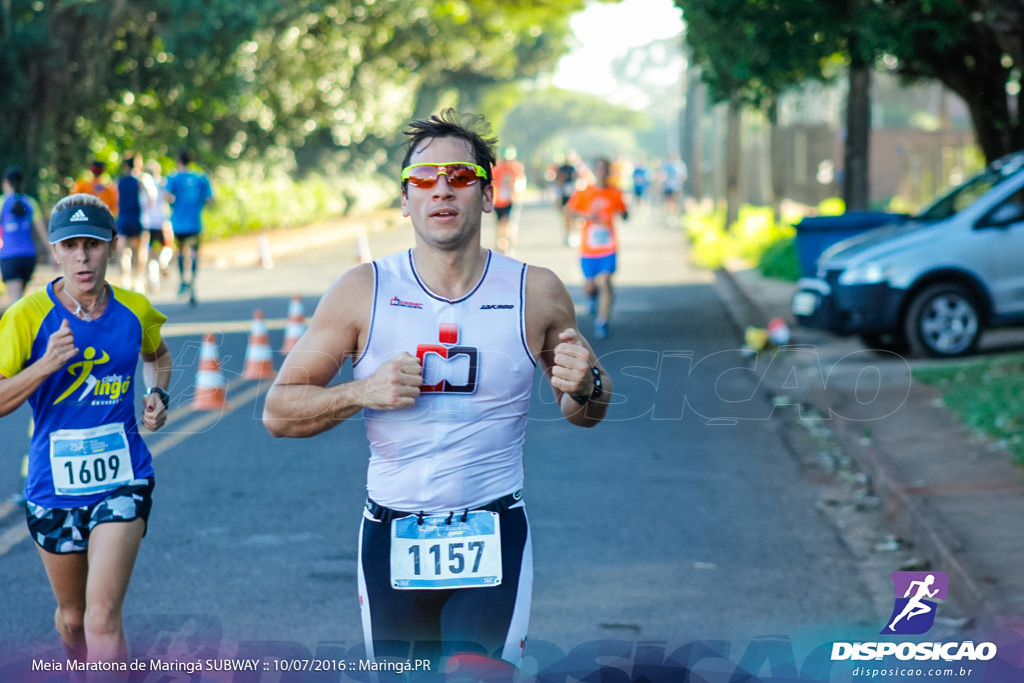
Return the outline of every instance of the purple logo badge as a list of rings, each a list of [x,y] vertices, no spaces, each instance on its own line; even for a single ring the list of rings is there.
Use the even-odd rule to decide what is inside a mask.
[[[893,572],[890,576],[894,586],[895,602],[892,614],[886,627],[882,630],[881,634],[917,635],[925,633],[933,626],[936,614],[937,601],[943,601],[947,596],[949,579],[946,573],[935,571],[925,572]]]

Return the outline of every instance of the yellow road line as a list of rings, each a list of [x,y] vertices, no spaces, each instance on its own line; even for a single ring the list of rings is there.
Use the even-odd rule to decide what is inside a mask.
[[[237,320],[233,321],[202,322],[186,323],[167,323],[161,329],[162,337],[200,336],[210,333],[218,335],[230,333],[250,333],[252,326],[252,320]],[[282,330],[286,328],[288,322],[287,318],[265,319],[267,330]]]
[[[189,437],[203,432],[222,418],[255,400],[270,388],[271,383],[261,381],[246,389],[232,399],[229,385],[227,394],[229,398],[228,404],[223,410],[197,413],[189,407],[176,410],[169,417],[167,425],[185,419],[193,413],[200,416],[183,426],[188,428],[170,434],[150,448],[153,459],[186,441]],[[28,538],[28,528],[22,522],[0,534],[0,556],[4,555],[17,544]],[[0,504],[0,521],[10,513],[20,508],[6,501]]]
[[[246,389],[241,395],[232,397],[229,386],[227,407],[221,411],[206,411],[198,413],[199,417],[182,426],[186,428],[167,435],[154,445],[150,447],[150,452],[154,458],[170,450],[192,436],[203,432],[222,418],[254,400],[267,391],[271,387],[271,382],[260,382]],[[176,413],[186,413],[179,419],[184,419],[189,414],[193,413],[190,407],[186,409],[179,409]]]
[[[28,538],[28,532],[26,524],[19,524],[0,534],[0,556],[4,555],[15,545]]]

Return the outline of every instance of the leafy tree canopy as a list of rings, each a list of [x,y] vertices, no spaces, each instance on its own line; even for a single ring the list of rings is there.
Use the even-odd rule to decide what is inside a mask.
[[[5,0],[0,6],[0,69],[6,76],[4,97],[0,99],[0,163],[20,163],[41,180],[44,195],[60,195],[64,179],[77,174],[94,154],[113,160],[126,149],[166,156],[187,145],[206,166],[240,160],[294,167],[374,168],[386,162],[402,121],[449,104],[500,118],[515,82],[550,70],[566,49],[570,15],[583,7],[583,0],[256,0],[241,3],[233,0],[153,0],[144,4],[120,0]]]
[[[767,110],[786,89],[813,79],[823,80],[834,76],[831,58],[839,49],[839,39],[830,3],[801,0],[675,0],[675,4],[682,9],[687,26],[686,41],[692,51],[692,60],[702,68],[701,77],[708,84],[711,101],[724,102],[737,94],[745,104]]]
[[[687,40],[715,102],[737,95],[748,104],[763,106],[784,90],[807,79],[832,77],[837,65],[855,63],[875,64],[892,70],[907,79],[936,79],[963,98],[970,111],[979,143],[989,160],[1024,146],[1020,74],[1024,61],[1024,6],[1016,0],[837,0],[833,2],[807,2],[803,0],[675,0],[687,23]]]

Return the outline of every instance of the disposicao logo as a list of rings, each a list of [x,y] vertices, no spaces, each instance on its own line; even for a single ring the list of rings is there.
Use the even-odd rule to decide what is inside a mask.
[[[895,594],[893,611],[880,635],[920,635],[930,630],[934,625],[937,609],[937,601],[945,600],[948,592],[949,580],[945,573],[936,571],[922,572],[895,572],[890,575]],[[988,661],[997,655],[997,646],[989,641],[979,643],[950,641],[946,642],[833,642],[831,657],[832,661],[851,660],[879,660],[885,657],[894,656],[899,660],[938,661]]]
[[[932,628],[936,617],[937,603],[946,599],[949,582],[948,576],[944,572],[932,571],[928,572],[894,572],[890,575],[895,591],[895,601],[892,614],[887,625],[880,633],[885,634],[914,635],[923,634]]]

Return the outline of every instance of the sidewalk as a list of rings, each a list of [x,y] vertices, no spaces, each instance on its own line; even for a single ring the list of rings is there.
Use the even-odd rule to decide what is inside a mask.
[[[941,402],[940,393],[913,380],[910,373],[917,364],[934,362],[868,353],[859,343],[794,326],[788,305],[796,284],[767,279],[752,269],[726,268],[717,273],[722,288],[735,294],[730,306],[738,326],[766,327],[772,317],[784,318],[792,331],[791,344],[813,352],[788,354],[792,360],[787,363],[800,379],[825,371],[826,384],[799,381],[798,397],[825,415],[855,416],[867,404],[856,393],[861,373],[878,371],[883,394],[870,396],[872,405],[893,407],[889,414],[855,419],[834,418],[828,422],[842,448],[871,479],[873,489],[900,530],[934,569],[950,575],[950,591],[975,626],[1000,632],[1016,631],[1016,642],[1024,636],[1024,474],[1004,453],[965,429]],[[1013,649],[999,654],[1024,660],[1019,642]],[[880,382],[867,378],[873,392]]]
[[[341,218],[308,226],[284,229],[278,229],[208,241],[201,246],[201,257],[203,265],[219,269],[257,266],[268,256],[273,259],[304,252],[350,240],[354,241],[359,249],[373,234],[393,229],[402,219],[400,211],[383,209],[369,214]]]

